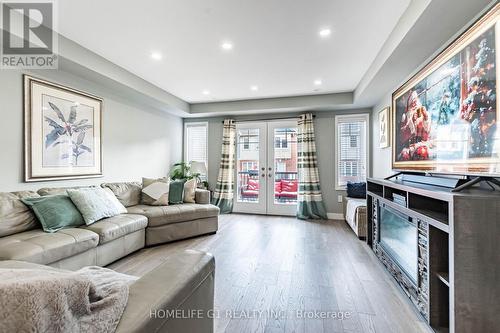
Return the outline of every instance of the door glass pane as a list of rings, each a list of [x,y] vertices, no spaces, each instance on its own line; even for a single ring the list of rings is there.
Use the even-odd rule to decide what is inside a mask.
[[[298,185],[297,158],[297,129],[295,128],[285,127],[287,128],[276,128],[274,131],[274,173],[274,204],[289,204],[293,205],[297,203]]]
[[[248,202],[259,203],[259,194],[262,188],[259,176],[259,129],[245,128],[237,129],[237,198],[238,202]]]

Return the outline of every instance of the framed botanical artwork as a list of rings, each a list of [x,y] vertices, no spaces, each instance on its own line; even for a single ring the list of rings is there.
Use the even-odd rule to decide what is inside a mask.
[[[102,114],[102,99],[86,93],[29,76],[24,74],[24,96],[25,170],[25,181],[29,182],[50,180],[87,178],[98,177],[102,176],[102,144],[101,140]]]
[[[385,108],[379,112],[378,118],[379,122],[379,148],[385,148],[389,147],[390,137],[390,107]]]
[[[394,170],[410,170],[452,174],[483,175],[500,176],[500,129],[498,125],[500,118],[500,87],[498,81],[500,74],[500,54],[498,47],[500,43],[500,3],[497,3],[434,59],[407,82],[393,93],[392,104],[392,164]]]

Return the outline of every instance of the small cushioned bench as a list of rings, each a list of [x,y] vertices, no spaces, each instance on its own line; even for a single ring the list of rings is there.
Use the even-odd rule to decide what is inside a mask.
[[[367,219],[366,215],[367,209],[366,199],[358,198],[345,197],[343,201],[344,203],[344,214],[345,220],[354,232],[358,237],[360,239],[366,239],[367,235]]]

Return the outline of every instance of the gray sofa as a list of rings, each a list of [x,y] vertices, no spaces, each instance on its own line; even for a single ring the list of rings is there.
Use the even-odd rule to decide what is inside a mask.
[[[209,316],[214,306],[214,284],[215,262],[212,255],[197,251],[187,250],[170,256],[158,267],[142,277],[130,286],[128,302],[117,328],[116,333],[144,332],[167,332],[172,333],[176,332],[209,333],[213,332],[213,319]],[[21,269],[54,269],[47,266],[18,261],[0,261],[0,268]],[[190,310],[201,311],[198,318],[173,318],[164,314],[177,310],[186,313]]]
[[[100,186],[110,188],[122,204],[127,207],[128,213],[105,219],[88,226],[63,229],[55,233],[44,233],[30,209],[21,202],[20,198],[66,193],[67,188],[44,188],[35,192],[29,191],[6,193],[0,193],[0,260],[18,260],[72,270],[91,265],[104,266],[144,247],[173,241],[200,235],[217,232],[219,208],[210,204],[210,193],[204,190],[196,190],[196,203],[165,206],[147,206],[141,204],[141,183],[128,182],[130,183],[105,183]]]
[[[104,266],[146,246],[169,242],[199,235],[214,233],[218,230],[219,208],[210,204],[210,192],[197,189],[195,203],[166,206],[147,206],[141,204],[141,183],[108,183],[100,186],[110,188],[118,199],[127,208],[128,213],[101,220],[91,225],[64,229],[54,233],[45,233],[30,209],[22,203],[21,198],[65,193],[68,188],[44,188],[35,192],[31,191],[0,193],[0,268],[22,268],[39,267],[75,270],[85,266],[93,265]],[[213,332],[213,319],[208,316],[210,310],[213,310],[214,294],[214,274],[215,264],[213,256],[203,252],[186,250],[168,257],[164,263],[138,280],[130,287],[128,303],[116,332]],[[204,314],[204,318],[188,319],[165,317],[166,310],[201,310]],[[156,310],[157,316],[151,316]]]

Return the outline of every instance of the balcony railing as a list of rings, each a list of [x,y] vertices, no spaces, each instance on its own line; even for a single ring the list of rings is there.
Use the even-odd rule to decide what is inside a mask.
[[[249,191],[248,186],[249,180],[254,180],[258,182],[260,174],[258,170],[251,170],[249,171],[243,171],[238,173],[239,195],[239,200],[251,202],[255,202],[257,199],[259,193],[259,189]],[[293,181],[298,181],[298,172],[275,172],[275,184],[282,180]],[[283,203],[292,203],[296,202],[297,196],[289,193],[285,196],[284,194],[279,192],[275,192],[275,201]]]
[[[242,171],[238,172],[238,178],[240,186],[244,186],[248,184],[248,180],[250,179],[254,180],[258,180],[259,176],[259,171],[257,170],[252,170],[248,171]],[[275,172],[275,181],[286,180],[297,180],[298,178],[298,173],[296,172]]]

